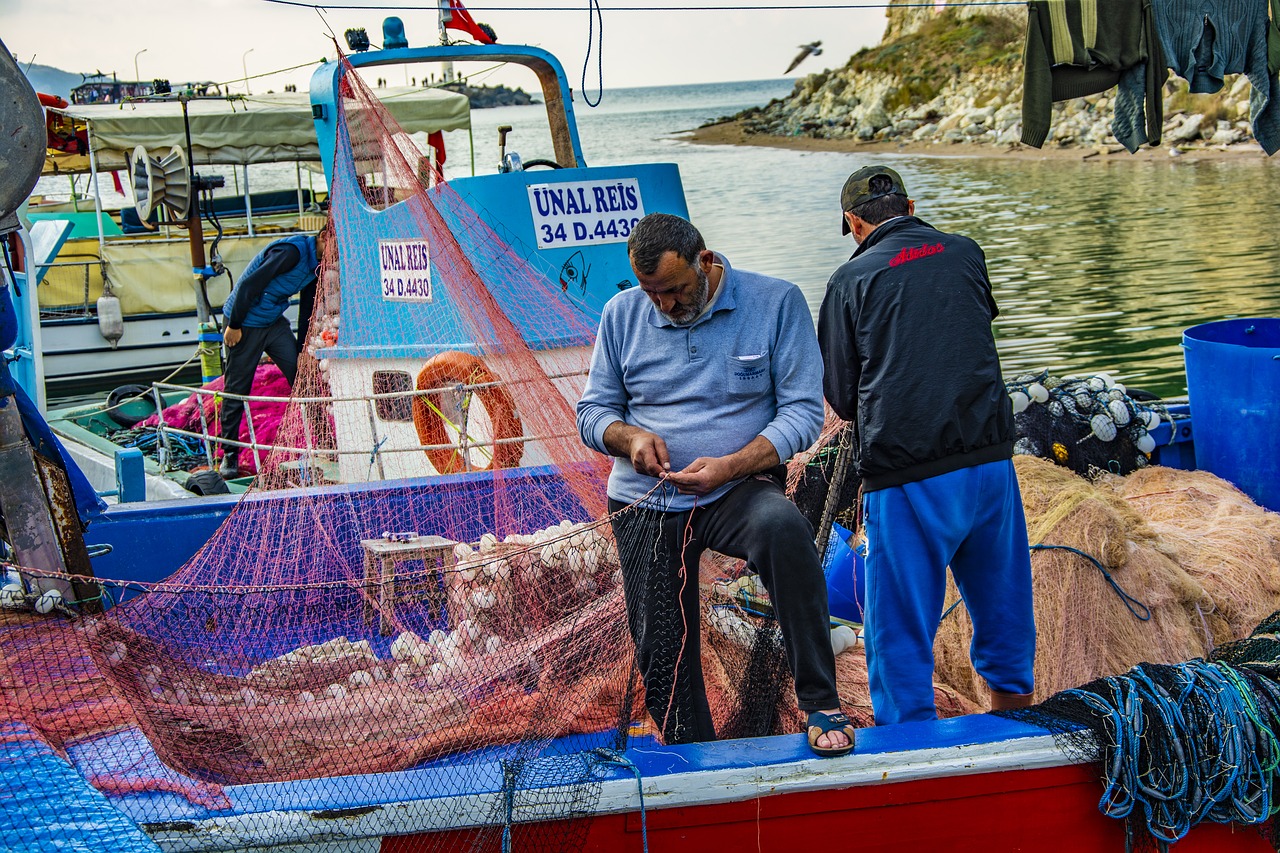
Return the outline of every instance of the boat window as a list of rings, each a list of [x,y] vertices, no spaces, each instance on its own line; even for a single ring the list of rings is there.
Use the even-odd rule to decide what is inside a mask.
[[[404,371],[387,370],[373,372],[373,394],[402,393],[412,391],[414,386],[411,375]],[[412,421],[412,397],[404,397],[382,398],[376,399],[376,414],[382,421],[399,422]]]

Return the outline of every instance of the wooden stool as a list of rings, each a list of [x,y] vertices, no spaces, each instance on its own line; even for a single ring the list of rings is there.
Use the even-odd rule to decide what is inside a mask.
[[[421,561],[428,571],[428,581],[433,584],[433,594],[429,595],[432,615],[441,615],[443,593],[438,591],[446,568],[454,564],[453,548],[459,543],[443,537],[431,535],[418,537],[410,541],[392,541],[384,538],[361,540],[364,551],[364,585],[366,594],[363,611],[365,623],[371,624],[374,610],[373,601],[376,593],[380,615],[380,634],[388,637],[394,630],[391,619],[394,613],[396,565],[401,562]]]

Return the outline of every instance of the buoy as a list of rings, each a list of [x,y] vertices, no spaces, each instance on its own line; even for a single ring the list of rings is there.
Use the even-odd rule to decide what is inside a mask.
[[[40,595],[35,604],[35,609],[38,614],[47,614],[52,612],[62,601],[62,594],[58,589],[54,588],[46,591]]]
[[[856,631],[848,625],[839,625],[831,630],[831,642],[834,655],[838,655],[847,650],[856,647],[859,639]]]
[[[1109,415],[1099,414],[1094,416],[1090,419],[1091,429],[1094,435],[1102,441],[1107,442],[1114,440],[1117,434],[1116,425]]]
[[[1030,397],[1024,392],[1015,390],[1009,394],[1011,400],[1014,414],[1018,414],[1026,410],[1030,403]]]
[[[0,606],[8,608],[19,608],[23,606],[25,599],[24,588],[20,582],[11,582],[4,585],[0,590]]]
[[[109,293],[105,293],[97,299],[97,315],[100,334],[109,342],[113,350],[117,347],[119,341],[123,335],[123,316],[119,298]]]

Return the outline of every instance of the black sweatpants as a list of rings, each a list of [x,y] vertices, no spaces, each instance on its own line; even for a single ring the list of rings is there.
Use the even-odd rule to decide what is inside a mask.
[[[296,337],[287,319],[282,317],[266,328],[241,327],[242,337],[236,346],[227,348],[227,362],[224,377],[224,389],[228,394],[250,395],[255,372],[264,352],[269,355],[292,387],[297,373],[298,353]],[[238,440],[244,404],[242,400],[223,398],[220,421],[222,439]],[[228,445],[225,453],[240,449]]]
[[[609,505],[620,555],[628,620],[645,689],[646,705],[667,743],[711,741],[716,737],[703,680],[700,643],[699,556],[707,549],[746,560],[749,570],[758,573],[767,588],[783,636],[801,710],[810,711],[839,708],[825,581],[810,524],[785,494],[777,478],[759,475],[747,479],[712,504],[678,512],[633,508],[611,499]],[[688,567],[682,580],[681,565]]]

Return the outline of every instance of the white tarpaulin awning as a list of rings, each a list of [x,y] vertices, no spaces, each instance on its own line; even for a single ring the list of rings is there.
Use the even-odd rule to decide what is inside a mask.
[[[284,93],[187,102],[194,165],[244,165],[248,164],[320,160],[310,99],[307,93]],[[175,101],[74,105],[53,111],[88,126],[100,171],[124,170],[135,147],[143,144],[154,157],[174,146],[186,147],[181,103]],[[435,88],[391,87],[375,92],[397,122],[408,133],[446,131],[470,128],[470,108],[467,96]],[[43,174],[89,171],[88,157],[49,150]]]

